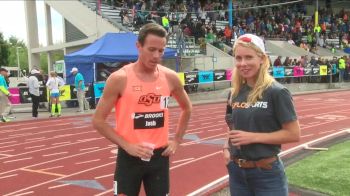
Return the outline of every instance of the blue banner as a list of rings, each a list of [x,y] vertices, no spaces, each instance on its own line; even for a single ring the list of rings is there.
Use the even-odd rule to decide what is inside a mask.
[[[99,98],[101,97],[105,86],[105,82],[100,82],[102,83],[95,83],[94,86],[94,90],[95,98]]]
[[[274,78],[283,78],[285,73],[284,71],[284,67],[273,67],[273,74]]]
[[[199,83],[212,83],[213,81],[213,71],[200,71],[198,75],[199,75]]]

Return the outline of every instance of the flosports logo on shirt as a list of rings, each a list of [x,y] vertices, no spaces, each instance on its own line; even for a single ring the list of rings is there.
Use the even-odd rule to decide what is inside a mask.
[[[238,108],[262,108],[266,109],[268,106],[268,102],[259,101],[253,104],[250,104],[246,102],[235,102],[231,104],[233,105],[231,105],[233,109]]]
[[[149,93],[146,95],[142,95],[139,99],[138,104],[143,104],[147,106],[149,106],[155,103],[160,103],[161,97],[161,95],[157,95],[153,93]]]

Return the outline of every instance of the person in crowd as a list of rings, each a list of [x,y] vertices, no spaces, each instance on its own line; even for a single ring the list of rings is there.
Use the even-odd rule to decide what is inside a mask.
[[[273,66],[282,66],[282,62],[281,58],[283,57],[279,56],[278,56],[277,60],[276,58],[273,64]]]
[[[135,196],[139,194],[141,183],[143,183],[146,195],[169,195],[169,156],[174,154],[182,141],[190,116],[192,108],[189,98],[175,72],[159,64],[164,53],[167,33],[163,27],[154,23],[150,23],[143,26],[140,30],[136,45],[139,53],[138,60],[134,63],[129,64],[112,74],[107,80],[103,95],[99,101],[93,119],[93,125],[97,131],[113,143],[118,145],[118,157],[116,162],[115,183],[115,191],[114,195],[126,195]],[[168,105],[170,96],[173,96],[179,104],[181,111],[174,138],[169,141],[169,116]],[[107,118],[113,107],[115,108],[116,118],[116,128],[114,128],[107,122]]]
[[[40,89],[39,91],[40,86],[39,82],[38,77],[41,77],[41,75],[40,71],[36,69],[32,69],[29,77],[27,83],[29,91],[29,94],[31,98],[32,104],[32,116],[34,119],[38,118],[38,111],[40,100]]]
[[[85,90],[86,90],[84,78],[82,74],[80,72],[79,74],[78,68],[74,67],[73,67],[70,72],[75,76],[75,88],[77,93],[77,97],[78,101],[79,109],[77,112],[82,113],[84,113],[84,110],[88,110],[90,109],[89,104],[85,97]]]
[[[11,95],[10,91],[9,93],[8,85],[6,79],[8,76],[8,70],[4,68],[0,68],[0,121],[3,122],[8,122],[11,120],[7,117],[11,109],[11,104],[9,98]]]
[[[268,72],[270,66],[263,42],[260,38],[252,34],[246,34],[238,38],[234,45],[234,51],[235,67],[232,79],[232,91],[229,98],[226,114],[229,117],[227,121],[230,128],[224,147],[224,157],[227,162],[227,167],[229,175],[229,183],[231,195],[254,195],[269,196],[271,195],[288,196],[288,185],[284,170],[283,164],[278,154],[281,150],[281,145],[286,143],[299,141],[300,137],[300,129],[291,94],[288,89],[277,82]]]
[[[343,82],[344,80],[345,73],[346,63],[346,56],[344,56],[340,58],[338,63],[339,73],[339,82]]]
[[[63,79],[59,78],[56,73],[55,71],[51,71],[50,74],[50,76],[46,84],[50,92],[51,111],[51,113],[50,117],[53,117],[57,115],[57,117],[60,117],[61,115],[61,105],[59,100],[60,92],[60,87],[64,85],[64,83]],[[57,113],[56,115],[56,111],[57,109]]]

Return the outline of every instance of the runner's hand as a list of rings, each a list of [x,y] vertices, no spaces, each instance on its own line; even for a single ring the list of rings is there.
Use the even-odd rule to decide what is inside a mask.
[[[230,153],[228,149],[229,148],[224,148],[223,151],[223,155],[226,165],[230,162]]]
[[[139,157],[143,159],[150,159],[153,154],[153,149],[144,145],[140,144],[128,144],[125,148],[124,150],[129,154],[132,156]]]
[[[169,156],[175,154],[176,151],[179,145],[179,142],[175,140],[171,140],[170,142],[169,140],[169,143],[166,149],[163,151],[162,156]]]

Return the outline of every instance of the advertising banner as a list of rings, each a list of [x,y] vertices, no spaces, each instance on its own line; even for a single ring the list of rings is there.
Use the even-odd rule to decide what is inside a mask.
[[[327,65],[322,65],[318,68],[320,68],[320,75],[323,76],[327,75],[328,71],[327,70]]]
[[[312,75],[319,76],[320,74],[320,67],[313,67],[312,70]]]
[[[307,67],[305,68],[304,69],[304,75],[308,76],[312,75],[312,68],[308,67]]]
[[[294,77],[300,77],[304,76],[304,71],[303,67],[296,66],[292,69],[295,69],[293,71]]]
[[[214,70],[214,81],[221,81],[226,80],[226,70]]]
[[[294,76],[294,68],[292,67],[285,67],[284,74],[286,77],[290,77]]]
[[[190,71],[192,72],[185,72],[184,74],[185,80],[185,84],[192,84],[199,83],[198,74],[198,72],[194,71]]]
[[[283,78],[284,76],[284,67],[273,67],[273,77],[276,78]]]
[[[101,97],[105,86],[105,82],[98,82],[100,83],[95,83],[94,86],[94,90],[95,98],[99,98]]]
[[[185,83],[184,73],[182,72],[178,72],[177,74],[183,86]]]
[[[231,80],[232,76],[232,69],[227,69],[226,72],[226,80]]]
[[[213,82],[213,71],[200,71],[199,74],[199,83],[209,83]]]
[[[13,104],[18,104],[22,103],[20,101],[20,93],[19,88],[15,88],[17,87],[13,88],[9,88],[9,92],[11,93],[11,97],[10,95],[9,99],[12,105]]]

